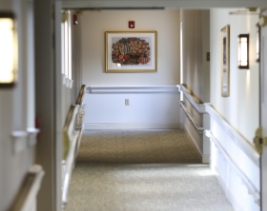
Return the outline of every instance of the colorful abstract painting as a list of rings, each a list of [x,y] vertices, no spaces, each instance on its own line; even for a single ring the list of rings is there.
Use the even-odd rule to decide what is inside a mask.
[[[106,32],[106,72],[155,72],[157,67],[156,62],[156,31],[150,32]]]

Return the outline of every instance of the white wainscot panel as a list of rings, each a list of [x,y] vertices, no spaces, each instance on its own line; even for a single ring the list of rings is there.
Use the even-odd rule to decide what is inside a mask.
[[[196,98],[196,97],[191,94],[192,92],[183,85],[180,85],[180,88],[185,97],[183,102],[180,105],[186,117],[185,118],[184,123],[184,127],[187,133],[190,138],[194,143],[200,154],[202,158],[202,163],[209,163],[210,161],[210,142],[208,138],[203,134],[203,131],[210,128],[210,118],[208,114],[206,112],[205,105],[202,103],[197,103]]]
[[[259,163],[255,163],[236,143],[234,140],[232,140],[230,136],[226,134],[224,130],[220,129],[220,127],[215,120],[211,120],[211,130],[212,132],[228,155],[232,160],[238,167],[248,178],[259,191],[260,182],[259,179],[260,179],[259,170]]]
[[[247,185],[244,181],[240,176],[235,167],[231,164],[229,162],[225,157],[218,147],[213,143],[211,143],[211,168],[217,172],[217,177],[227,197],[233,206],[235,210],[242,211],[260,211],[259,205],[259,201],[255,200],[255,195],[249,191]]]
[[[104,87],[97,87],[96,89],[88,88],[86,89],[90,91],[86,93],[84,101],[87,105],[87,110],[84,121],[85,125],[85,129],[151,129],[180,128],[181,125],[180,120],[179,94],[177,86],[164,86],[152,87],[146,86],[148,87],[112,87],[111,89]],[[129,105],[125,105],[125,100],[129,99]]]
[[[210,139],[212,144],[211,147],[211,167],[217,171],[219,181],[225,192],[227,197],[235,209],[239,211],[256,211],[260,210],[259,204],[260,202],[260,186],[259,155],[254,146],[231,125],[209,104],[204,104],[211,117],[210,131],[205,131],[205,133]]]

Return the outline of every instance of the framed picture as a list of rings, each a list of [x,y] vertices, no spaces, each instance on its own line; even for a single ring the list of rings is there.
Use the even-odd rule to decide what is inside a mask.
[[[231,26],[227,25],[221,29],[220,38],[221,46],[221,95],[224,97],[228,97],[230,94],[230,49],[230,27]]]
[[[157,31],[105,31],[106,47],[106,72],[157,72]]]

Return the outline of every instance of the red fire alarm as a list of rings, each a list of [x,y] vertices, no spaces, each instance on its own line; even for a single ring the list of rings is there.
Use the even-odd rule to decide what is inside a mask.
[[[78,25],[78,17],[75,13],[73,16],[73,25]]]
[[[135,28],[135,21],[129,21],[128,24],[129,28]]]

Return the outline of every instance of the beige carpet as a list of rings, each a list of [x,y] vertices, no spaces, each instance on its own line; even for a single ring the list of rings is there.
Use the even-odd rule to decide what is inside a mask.
[[[215,177],[207,165],[201,164],[201,158],[194,145],[187,137],[184,131],[180,130],[134,131],[116,130],[91,130],[84,133],[81,145],[75,168],[72,175],[68,197],[67,211],[151,211],[170,211],[174,210],[197,211],[229,211],[233,210],[226,198]]]

